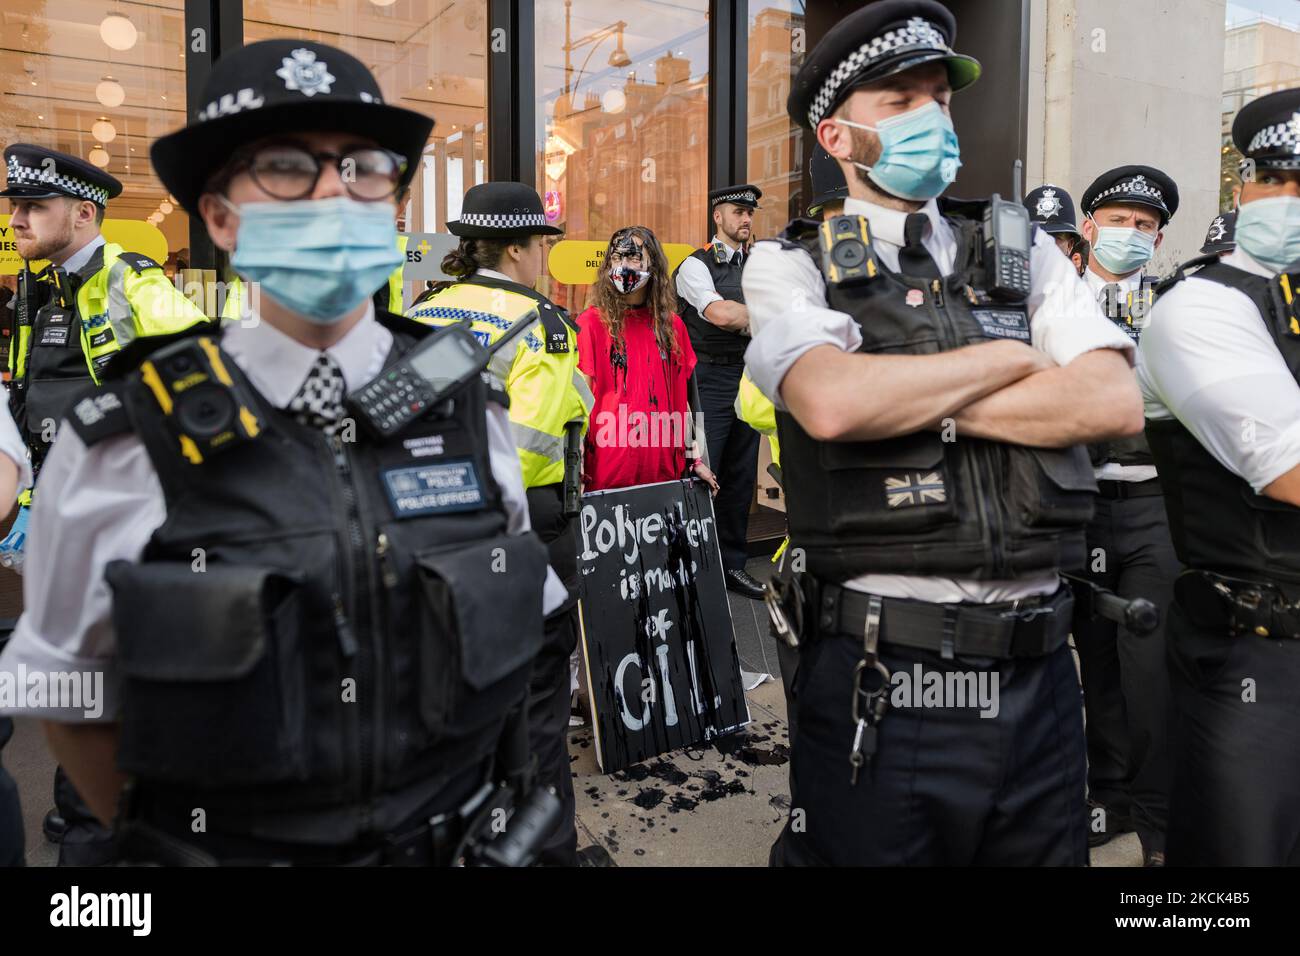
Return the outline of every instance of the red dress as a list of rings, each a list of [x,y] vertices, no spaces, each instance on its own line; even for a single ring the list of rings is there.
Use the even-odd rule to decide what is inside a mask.
[[[697,362],[684,322],[675,313],[672,318],[679,349],[672,357],[662,353],[654,335],[651,315],[646,308],[629,309],[624,322],[622,348],[617,348],[594,306],[578,316],[579,369],[590,377],[595,401],[585,443],[584,466],[584,490],[592,491],[672,480],[682,477],[685,469],[685,443],[689,428],[688,381]]]

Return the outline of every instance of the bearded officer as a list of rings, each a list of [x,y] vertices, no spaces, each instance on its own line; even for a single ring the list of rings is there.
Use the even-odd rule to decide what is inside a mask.
[[[745,571],[748,518],[757,478],[758,434],[735,416],[734,406],[742,377],[749,321],[741,284],[743,266],[752,238],[752,220],[763,192],[753,185],[739,183],[710,191],[709,200],[715,232],[708,246],[695,251],[680,264],[674,276],[681,314],[698,360],[696,376],[707,441],[709,463],[720,486],[713,503],[727,589],[756,600],[764,595],[762,585]]]
[[[546,865],[577,865],[576,809],[567,743],[570,708],[570,656],[577,646],[578,548],[566,494],[566,449],[576,461],[593,402],[592,392],[578,369],[577,329],[566,312],[532,288],[543,271],[547,249],[545,237],[563,232],[547,222],[540,197],[533,188],[518,182],[476,184],[464,196],[460,220],[447,223],[448,232],[460,237],[459,247],[443,259],[442,270],[461,279],[439,284],[421,296],[407,312],[408,317],[437,327],[465,322],[484,345],[497,341],[513,324],[531,315],[537,318],[514,346],[495,356],[491,369],[510,398],[509,412],[526,490],[531,524],[549,550],[551,563],[569,591],[565,603],[546,618],[544,647],[534,663],[528,706],[531,745],[539,761],[539,776],[555,788],[562,805],[560,826],[548,841],[539,861]],[[577,472],[569,476],[570,503],[577,503]]]
[[[1100,846],[1122,831],[1137,830],[1146,866],[1163,863],[1170,773],[1168,741],[1170,710],[1166,649],[1161,626],[1141,638],[1124,626],[1076,610],[1074,630],[1085,697],[1089,762],[1090,844]],[[1095,516],[1088,526],[1085,574],[1096,584],[1127,598],[1147,598],[1162,611],[1169,602],[1179,566],[1170,537],[1156,467],[1145,438],[1141,435],[1089,444],[1099,490]],[[1165,173],[1150,166],[1128,165],[1105,171],[1083,192],[1084,235],[1092,248],[1084,278],[1109,317],[1136,342],[1148,318],[1157,280],[1144,270],[1180,202],[1177,186]]]
[[[1088,260],[1088,244],[1079,231],[1073,197],[1063,188],[1049,183],[1028,192],[1024,199],[1024,206],[1029,211],[1031,220],[1044,232],[1053,238],[1059,248],[1075,266],[1077,271],[1082,275]]]
[[[1232,125],[1232,139],[1244,158],[1233,252],[1189,275],[1181,273],[1161,292],[1140,345],[1139,377],[1146,402],[1147,436],[1163,483],[1170,527],[1178,557],[1186,568],[1176,583],[1167,626],[1176,714],[1167,855],[1170,865],[1265,866],[1300,864],[1300,427],[1300,353],[1296,294],[1300,274],[1300,89],[1264,95],[1241,109]]]
[[[949,10],[930,0],[884,0],[857,11],[835,26],[810,54],[796,79],[787,108],[840,163],[849,185],[849,234],[795,220],[777,242],[758,242],[743,280],[755,335],[745,360],[756,382],[777,404],[792,550],[808,567],[782,608],[801,632],[792,773],[799,802],[773,852],[773,862],[825,864],[1084,864],[1087,860],[1082,712],[1073,661],[1067,643],[1073,599],[1057,572],[1078,563],[1094,485],[1082,443],[1141,428],[1137,390],[1129,364],[1133,343],[1104,319],[1069,262],[1044,233],[1030,239],[1028,295],[992,301],[979,257],[984,203],[937,205],[961,159],[948,111],[949,97],[978,79],[979,63],[952,50],[956,24]],[[1000,689],[1000,705],[980,708],[971,698],[904,692],[912,681]],[[856,268],[856,282],[842,282],[845,261]]]
[[[443,864],[455,859],[476,812],[493,803],[498,749],[518,767],[518,741],[501,745],[509,714],[522,703],[533,657],[541,645],[546,551],[530,530],[504,402],[486,376],[470,375],[444,400],[416,410],[388,437],[365,421],[391,422],[407,391],[385,391],[430,331],[401,317],[376,313],[369,297],[397,263],[393,197],[417,169],[433,120],[387,104],[366,66],[338,49],[307,40],[269,40],[239,48],[217,61],[189,125],[153,144],[153,168],[184,209],[199,217],[245,281],[261,284],[259,320],[124,353],[109,392],[75,400],[66,437],[53,449],[33,516],[25,613],[1,663],[41,671],[71,668],[106,673],[104,716],[95,722],[79,711],[42,715],[52,747],[100,820],[117,820],[130,859],[196,863]],[[383,409],[344,411],[343,399],[368,383],[381,391]],[[564,591],[552,576],[553,605]]]

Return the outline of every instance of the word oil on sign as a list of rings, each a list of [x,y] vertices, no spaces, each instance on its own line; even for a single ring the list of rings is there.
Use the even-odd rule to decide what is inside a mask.
[[[598,761],[603,772],[610,773],[665,752],[697,744],[740,729],[749,722],[709,490],[702,482],[683,480],[584,494],[578,523],[582,629]]]

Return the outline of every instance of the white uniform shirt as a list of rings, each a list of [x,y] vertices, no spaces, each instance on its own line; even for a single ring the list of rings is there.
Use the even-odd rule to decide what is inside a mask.
[[[723,297],[716,290],[713,279],[706,265],[694,256],[688,256],[678,267],[676,279],[676,291],[688,303],[704,318],[704,310],[714,302],[722,301]],[[726,258],[729,263],[736,253],[737,249],[732,247],[727,241],[716,235],[712,237],[709,251],[712,255],[713,244],[720,243],[726,251]]]
[[[95,251],[107,243],[102,234],[95,237],[66,260],[62,267],[67,272],[71,274],[79,271],[89,262]]]
[[[1191,275],[1157,300],[1140,342],[1138,376],[1148,420],[1177,418],[1223,467],[1247,481],[1256,493],[1300,464],[1300,390],[1256,306],[1243,292]],[[1276,274],[1238,247],[1221,261],[1256,275],[1270,277]]]
[[[1116,462],[1104,462],[1093,470],[1097,480],[1109,480],[1135,482],[1151,480],[1157,478],[1157,470],[1154,465],[1122,465]],[[1104,289],[1110,283],[1093,271],[1090,265],[1084,274],[1084,280],[1097,299],[1105,314]],[[1119,288],[1119,301],[1126,301],[1126,296],[1139,290],[1143,276],[1142,271],[1138,271],[1115,281]]]
[[[113,720],[119,708],[110,590],[104,579],[104,566],[116,559],[138,561],[148,540],[165,519],[166,505],[157,474],[141,441],[133,434],[115,435],[88,448],[71,428],[61,430],[43,466],[40,493],[35,496],[28,532],[24,584],[24,612],[0,660],[0,672],[14,672],[20,664],[33,671],[104,671],[103,719]],[[271,404],[283,409],[296,394],[319,353],[254,316],[226,325],[221,345]],[[531,530],[518,458],[505,408],[488,402],[487,422],[491,470],[502,492],[510,534]],[[392,333],[377,322],[371,305],[362,319],[341,340],[326,350],[339,363],[349,392],[367,383],[380,371],[393,341]],[[544,603],[546,613],[560,605],[568,594],[553,570],[548,569]],[[86,719],[81,709],[57,710],[50,708],[33,715],[41,719],[80,722]]]
[[[785,410],[778,387],[792,364],[809,349],[828,344],[855,353],[862,341],[857,323],[847,314],[828,307],[823,276],[816,262],[801,250],[787,250],[771,240],[756,243],[743,274],[743,285],[754,337],[745,354],[750,376],[777,408]],[[1031,253],[1031,292],[1028,302],[1032,343],[1062,367],[1088,351],[1108,347],[1132,356],[1133,342],[1106,318],[1089,289],[1049,235],[1038,232]],[[884,596],[910,598],[931,602],[998,602],[1051,593],[1060,585],[1056,573],[1048,572],[1008,580],[869,574],[848,581],[844,586]],[[897,270],[899,249],[905,244],[904,227],[907,213],[849,197],[844,213],[868,217],[875,254],[888,269]],[[930,221],[921,240],[944,276],[953,271],[957,245],[953,231],[931,199],[922,210]]]

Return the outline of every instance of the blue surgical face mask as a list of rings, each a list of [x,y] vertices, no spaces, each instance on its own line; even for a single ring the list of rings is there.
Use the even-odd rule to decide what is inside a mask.
[[[1279,273],[1300,260],[1300,199],[1288,196],[1279,196],[1242,203],[1238,209],[1235,238],[1237,245],[1258,262]]]
[[[1091,246],[1091,254],[1105,269],[1113,274],[1122,276],[1133,272],[1145,265],[1153,256],[1155,248],[1155,237],[1131,227],[1097,227],[1096,235]]]
[[[220,197],[240,218],[232,268],[283,305],[313,323],[328,325],[340,320],[384,284],[390,274],[405,259],[397,246],[394,210],[388,202],[365,203],[343,196],[324,199],[286,202],[248,202],[237,206]]]
[[[883,120],[875,127],[840,119],[834,121],[843,125],[876,132],[881,139],[882,154],[873,167],[854,161],[853,165],[867,172],[870,180],[886,192],[901,198],[916,201],[924,201],[940,195],[955,178],[961,165],[959,143],[951,120],[936,101],[931,100],[922,106],[902,114]]]

